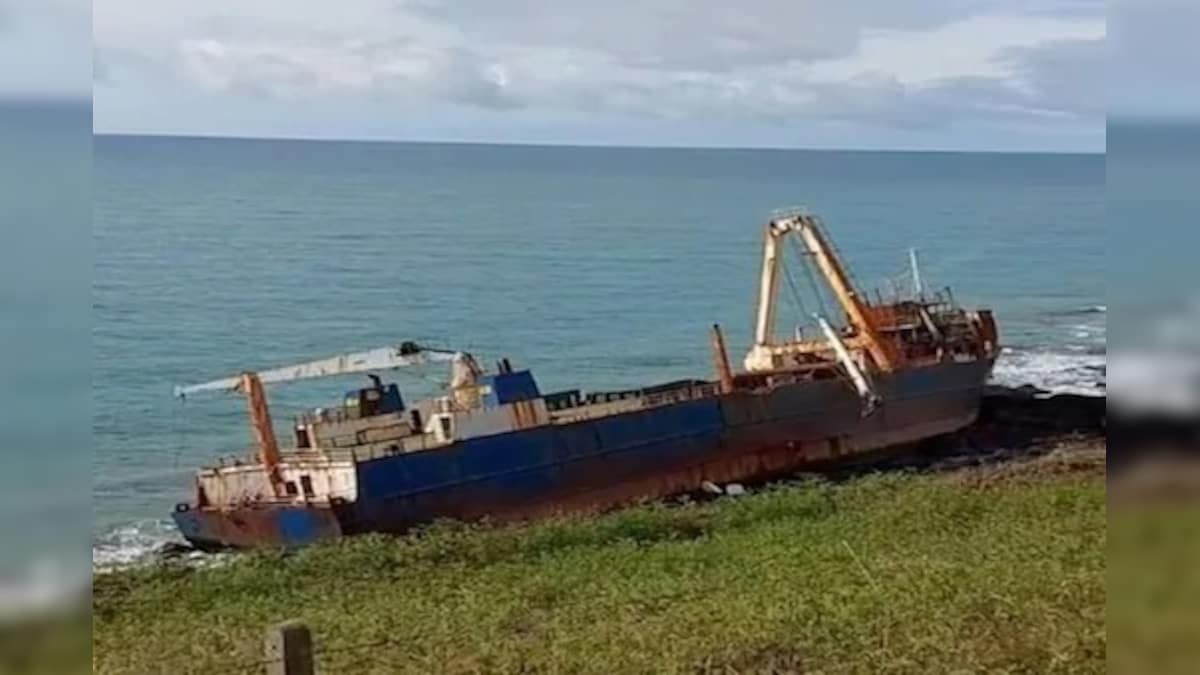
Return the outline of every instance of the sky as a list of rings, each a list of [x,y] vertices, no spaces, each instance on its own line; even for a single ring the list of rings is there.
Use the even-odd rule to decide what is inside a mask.
[[[96,132],[244,136],[662,145],[1104,151],[1106,111],[1145,115],[1189,115],[1200,111],[1200,92],[1188,84],[1200,61],[1200,50],[1188,49],[1200,4],[1183,0],[766,0],[639,0],[632,2],[513,0],[94,0],[90,76],[45,77],[65,56],[44,48],[32,60],[56,62],[23,71],[24,86],[48,90],[92,87]],[[30,62],[52,13],[88,3],[78,0],[0,0],[0,62]]]

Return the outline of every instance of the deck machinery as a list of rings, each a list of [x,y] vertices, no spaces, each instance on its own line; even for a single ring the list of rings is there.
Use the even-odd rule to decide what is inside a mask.
[[[198,471],[192,500],[178,505],[173,516],[183,536],[201,548],[304,544],[319,539],[372,531],[397,532],[439,518],[507,520],[598,509],[695,490],[703,484],[763,479],[859,457],[869,452],[958,430],[976,419],[983,386],[999,351],[996,325],[989,311],[960,309],[946,294],[872,302],[856,288],[815,215],[794,211],[773,217],[766,226],[754,339],[740,372],[733,371],[720,328],[712,326],[715,379],[693,379],[623,391],[542,393],[529,370],[514,370],[506,358],[489,374],[466,352],[426,348],[413,342],[177,388],[179,397],[220,390],[240,392],[246,398],[256,451],[249,457]],[[775,331],[782,250],[789,237],[819,271],[845,322],[837,329],[832,318],[816,313],[817,338],[777,340]],[[347,393],[340,407],[308,411],[295,419],[290,447],[279,447],[265,392],[266,385],[353,373],[369,374],[373,384]],[[451,381],[444,395],[408,404],[394,384],[383,384],[378,372],[432,363],[450,364]]]

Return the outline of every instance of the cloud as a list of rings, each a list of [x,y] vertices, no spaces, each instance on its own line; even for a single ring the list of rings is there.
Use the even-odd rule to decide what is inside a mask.
[[[800,119],[831,120],[900,128],[932,128],[954,124],[964,118],[1055,124],[1070,120],[1093,125],[1101,85],[1099,56],[1105,35],[1104,4],[1085,0],[1042,1],[848,0],[838,3],[767,0],[731,4],[722,0],[647,0],[619,5],[563,0],[550,12],[541,0],[360,1],[304,9],[283,0],[214,0],[206,5],[164,0],[153,10],[131,0],[96,0],[96,39],[104,76],[111,84],[121,70],[168,79],[216,95],[286,101],[323,101],[349,98],[418,112],[446,105],[496,112],[522,110],[550,114],[595,114],[662,120],[738,120],[782,124]]]
[[[1158,77],[1193,78],[1200,67],[1200,51],[1195,48],[1195,29],[1200,20],[1200,6],[1191,0],[1115,0],[1113,4],[1114,26],[1112,33],[1112,48],[1114,56],[1131,70]]]
[[[1106,39],[1056,41],[1039,47],[1016,50],[1012,55],[1014,70],[1020,78],[1020,84],[1027,97],[1028,105],[1046,111],[1093,121],[1102,121],[1107,114],[1108,60],[1108,48]]]
[[[859,27],[840,10],[827,8],[819,24],[812,23],[814,12],[799,3],[771,0],[749,3],[655,0],[627,4],[615,11],[613,6],[602,3],[576,2],[549,12],[538,0],[519,0],[502,4],[481,0],[421,5],[417,13],[430,21],[457,26],[471,43],[493,45],[503,51],[521,49],[551,53],[561,51],[601,55],[615,67],[651,70],[702,70],[708,72],[725,72],[741,67],[788,60],[805,61],[841,55],[853,49]]]
[[[1195,46],[1195,28],[1200,22],[1200,6],[1192,0],[1113,0],[1110,10],[1113,26],[1110,41],[1110,56],[1108,72],[1110,83],[1110,107],[1116,114],[1144,116],[1200,116],[1200,92],[1195,85],[1196,72],[1200,72],[1200,51]]]
[[[641,68],[721,72],[748,66],[818,61],[850,56],[870,32],[926,32],[979,17],[1018,9],[1016,16],[1025,16],[1033,8],[1040,8],[1039,15],[1052,14],[1055,8],[1073,15],[1089,14],[1103,20],[1105,3],[1093,0],[1024,2],[1020,0],[908,0],[899,3],[882,0],[845,0],[825,3],[790,0],[756,0],[734,3],[723,0],[643,0],[618,6],[578,0],[563,0],[550,12],[542,0],[510,0],[501,4],[490,0],[445,0],[398,5],[398,12],[421,17],[429,22],[454,26],[474,44],[557,48],[606,54],[619,64]]]
[[[90,95],[88,72],[91,34],[91,6],[87,0],[40,0],[36,2],[6,2],[0,1],[0,63],[7,67],[0,67],[0,97],[79,98]]]
[[[178,63],[173,60],[166,60],[136,48],[108,47],[96,45],[92,50],[93,77],[91,82],[95,88],[108,90],[119,87],[128,82],[142,81],[165,88],[179,86],[180,80],[186,77],[178,68]]]
[[[308,100],[325,96],[368,95],[419,104],[437,101],[504,109],[512,103],[505,98],[502,72],[489,67],[476,53],[454,46],[434,48],[407,40],[375,41],[351,40],[334,43],[316,44],[280,42],[243,42],[204,39],[183,41],[177,49],[178,64],[184,76],[204,88],[286,100]]]

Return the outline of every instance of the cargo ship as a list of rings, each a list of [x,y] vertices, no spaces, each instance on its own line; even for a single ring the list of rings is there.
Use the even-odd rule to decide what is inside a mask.
[[[532,373],[502,358],[489,373],[467,352],[429,348],[413,342],[175,388],[181,398],[211,391],[238,391],[246,401],[255,446],[247,455],[197,471],[192,499],[176,506],[172,517],[183,537],[200,549],[304,545],[318,540],[370,532],[398,533],[438,519],[507,521],[606,509],[732,483],[764,480],[853,460],[881,450],[959,431],[977,418],[984,386],[999,350],[996,324],[990,311],[961,309],[949,291],[924,292],[913,256],[914,292],[872,302],[855,285],[816,215],[798,211],[775,214],[766,224],[753,342],[740,369],[732,367],[720,326],[711,326],[712,376],[621,391],[542,391]],[[289,447],[280,447],[266,397],[266,385],[352,373],[366,374],[371,385],[350,391],[336,407],[306,411],[294,420]],[[814,335],[793,334],[778,340],[775,329],[783,253],[790,242],[837,308],[828,315],[813,312]],[[451,378],[444,395],[408,403],[394,383],[384,383],[379,373],[429,363],[448,364]]]

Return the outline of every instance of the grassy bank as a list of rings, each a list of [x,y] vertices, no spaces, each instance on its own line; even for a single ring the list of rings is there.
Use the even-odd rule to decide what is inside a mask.
[[[1195,673],[1200,658],[1200,540],[1200,458],[1194,454],[1190,460],[1186,457],[1149,458],[1140,465],[1110,477],[1108,561],[1108,628],[1110,636],[1109,673]]]
[[[217,570],[165,568],[100,575],[94,585],[94,665],[96,672],[255,672],[266,624],[300,618],[312,628],[323,672],[750,672],[763,667],[830,672],[984,670],[1099,672],[1105,668],[1105,485],[1102,472],[1050,472],[1042,474],[885,475],[861,478],[848,483],[794,485],[706,504],[643,507],[593,519],[545,523],[519,528],[438,527],[420,537],[368,537],[315,547],[292,555],[255,553]]]

